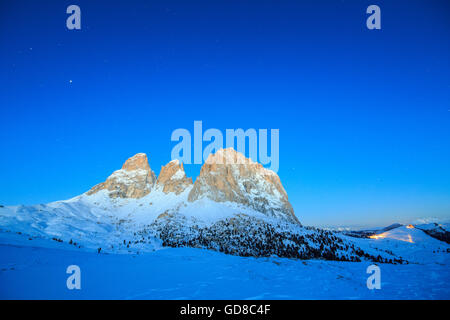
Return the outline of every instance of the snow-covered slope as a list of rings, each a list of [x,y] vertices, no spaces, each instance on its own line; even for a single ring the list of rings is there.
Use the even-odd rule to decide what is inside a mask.
[[[295,215],[277,175],[252,162],[245,166],[217,167],[217,163],[209,163],[195,183],[186,176],[182,163],[172,161],[161,169],[158,179],[151,169],[145,154],[138,154],[130,159],[102,183],[83,194],[72,199],[43,205],[0,207],[0,298],[101,298],[210,299],[279,298],[290,299],[421,298],[449,299],[448,288],[450,245],[443,241],[448,234],[448,224],[435,223],[407,225],[393,225],[387,228],[349,235],[322,229],[302,226]],[[79,291],[65,290],[65,268],[74,262],[83,268],[84,281],[90,284]],[[373,263],[385,263],[382,268],[382,290],[368,290],[366,286],[366,266]],[[227,157],[243,159],[241,155],[228,151]]]
[[[355,240],[361,248],[367,250],[367,247],[378,248],[382,248],[386,251],[395,253],[396,256],[400,256],[404,259],[411,263],[419,263],[430,262],[439,263],[443,261],[450,252],[450,246],[446,243],[430,236],[421,230],[416,228],[411,225],[407,225],[392,229],[388,231],[378,233],[369,237],[369,239],[359,239]]]
[[[423,223],[414,224],[415,228],[419,229],[423,231],[430,236],[442,241],[444,241],[449,244],[450,244],[450,223],[446,222],[432,222],[430,223]]]
[[[383,262],[403,262],[401,256],[389,253],[376,246],[369,246],[362,250],[360,245],[352,238],[319,229],[305,227],[269,217],[252,209],[230,202],[218,203],[206,198],[190,203],[186,201],[190,188],[180,194],[166,193],[156,190],[139,199],[110,198],[105,190],[90,196],[83,195],[67,201],[62,201],[44,205],[0,208],[0,243],[17,243],[17,236],[26,239],[20,242],[35,246],[40,240],[51,239],[59,246],[71,245],[79,250],[96,251],[101,248],[102,252],[123,253],[151,252],[164,246],[179,247],[185,246],[205,248],[241,256],[270,256],[291,257],[304,259],[313,258],[323,258],[331,260],[359,261],[368,260]]]
[[[146,154],[138,154],[127,160],[121,169],[115,172],[104,182],[94,187],[84,194],[69,200],[55,202],[45,205],[4,207],[0,209],[0,238],[5,244],[12,235],[24,237],[31,244],[48,238],[57,243],[68,244],[81,250],[125,253],[148,252],[164,246],[178,247],[183,246],[205,248],[235,255],[265,257],[273,255],[303,259],[320,258],[331,260],[356,261],[366,260],[384,262],[403,263],[405,258],[402,254],[407,251],[384,250],[384,243],[375,239],[358,239],[321,229],[302,227],[295,215],[277,175],[230,149],[218,151],[216,157],[223,156],[227,162],[238,159],[241,163],[220,163],[212,160],[205,164],[201,174],[193,186],[191,179],[187,178],[181,163],[173,161],[163,167],[158,180],[151,169]],[[387,234],[392,235],[399,232],[400,228],[394,228]],[[407,235],[396,235],[397,238],[409,239]]]
[[[366,285],[367,277],[366,269],[372,262],[357,263],[319,260],[299,260],[273,257],[259,258],[232,256],[208,250],[189,248],[170,248],[146,254],[103,254],[70,250],[63,244],[55,243],[65,250],[53,248],[35,248],[27,246],[9,246],[0,244],[0,299],[234,299],[415,299],[450,299],[450,289],[448,282],[450,275],[449,260],[444,264],[419,264],[397,265],[385,264],[381,265],[381,290],[369,290]],[[74,263],[81,267],[81,290],[67,290],[66,285],[67,277],[66,268]]]

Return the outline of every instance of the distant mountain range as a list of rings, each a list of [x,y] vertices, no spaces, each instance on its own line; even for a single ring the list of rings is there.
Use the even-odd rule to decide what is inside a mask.
[[[443,222],[441,223],[434,222],[430,223],[414,223],[406,225],[407,228],[415,228],[420,230],[432,237],[439,240],[450,244],[450,223]],[[403,224],[395,223],[383,228],[359,230],[349,230],[351,229],[340,230],[339,232],[349,236],[363,238],[370,238],[378,234],[381,234],[400,227],[404,226]]]

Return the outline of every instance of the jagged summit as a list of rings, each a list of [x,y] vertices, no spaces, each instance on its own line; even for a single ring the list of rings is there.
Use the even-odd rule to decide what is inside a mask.
[[[157,179],[149,164],[146,153],[139,153],[126,160],[121,169],[114,172],[106,181],[95,186],[85,194],[89,196],[106,189],[110,198],[141,198],[149,194],[154,189],[160,190],[167,194],[173,192],[177,195],[181,193],[187,188],[193,185],[192,180],[186,176],[183,165],[179,160],[172,160],[167,165],[162,166],[160,174]]]
[[[217,150],[215,154],[210,155],[201,169],[200,175],[196,180],[193,188],[189,194],[188,201],[193,202],[201,198],[206,197],[216,202],[232,202],[241,204],[252,208],[267,215],[283,219],[295,223],[299,223],[290,204],[286,193],[277,174],[270,170],[264,168],[261,164],[254,162],[240,153],[231,148]]]
[[[149,166],[147,155],[144,153],[139,153],[128,159],[123,165],[122,169],[114,172],[106,181],[95,186],[85,194],[90,195],[94,194],[102,190],[109,190],[109,197],[114,198],[140,198],[150,193],[152,188],[156,182],[156,176]]]
[[[161,188],[164,193],[168,193],[173,192],[177,195],[181,193],[187,188],[192,185],[192,178],[188,178],[185,173],[183,165],[179,160],[172,160],[166,165],[162,167],[157,182],[157,186]]]
[[[130,158],[123,164],[122,169],[127,171],[142,170],[151,171],[151,170],[146,153],[139,153]]]

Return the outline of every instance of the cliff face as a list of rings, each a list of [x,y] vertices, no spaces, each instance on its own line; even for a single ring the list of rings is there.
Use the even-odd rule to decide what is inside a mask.
[[[253,162],[240,153],[231,148],[218,150],[215,154],[211,154],[203,166],[199,175],[188,197],[188,201],[193,202],[203,197],[206,197],[217,202],[233,202],[248,206],[255,210],[277,218],[281,218],[290,222],[299,223],[289,202],[287,194],[283,187],[277,174],[272,171],[265,169],[261,164]]]

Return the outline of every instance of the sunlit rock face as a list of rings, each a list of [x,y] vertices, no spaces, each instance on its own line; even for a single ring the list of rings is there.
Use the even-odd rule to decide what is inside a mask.
[[[245,208],[249,208],[268,216],[281,219],[288,222],[299,223],[290,204],[286,193],[277,174],[232,149],[232,148],[218,150],[215,154],[211,154],[203,165],[199,176],[193,185],[192,179],[187,177],[182,163],[177,160],[173,160],[166,165],[162,167],[158,179],[150,168],[147,156],[142,153],[137,154],[126,161],[120,170],[115,171],[106,181],[95,186],[85,194],[91,195],[103,190],[107,190],[107,195],[111,198],[141,198],[152,192],[160,192],[179,195],[186,191],[188,202],[192,203],[205,197],[215,202],[229,202],[241,205]]]
[[[269,216],[277,217],[290,222],[299,223],[289,202],[287,194],[283,187],[277,174],[270,170],[264,168],[261,164],[254,162],[240,153],[231,148],[218,150],[215,154],[211,154],[201,169],[200,175],[196,180],[192,189],[188,197],[188,201],[193,202],[201,198],[206,197],[217,202],[233,202],[252,208]]]
[[[149,166],[147,155],[143,153],[138,153],[126,161],[122,167],[123,168],[112,173],[106,181],[95,186],[87,192],[87,195],[91,195],[96,193],[101,190],[109,190],[108,196],[112,198],[140,198],[150,193],[152,188],[156,182],[156,176]]]
[[[161,168],[161,171],[157,181],[157,187],[161,188],[164,193],[168,193],[173,192],[178,195],[184,191],[193,184],[191,178],[186,177],[184,169],[183,164],[177,160],[173,160]]]

